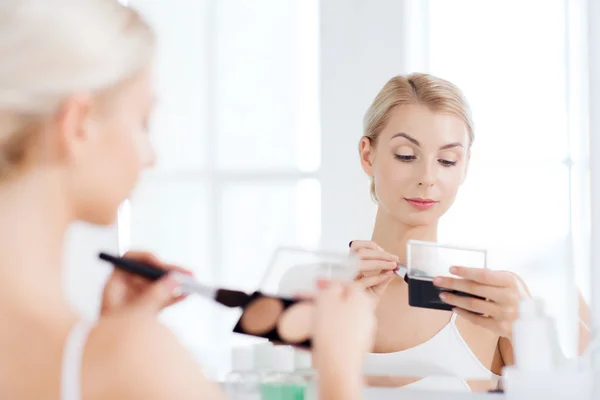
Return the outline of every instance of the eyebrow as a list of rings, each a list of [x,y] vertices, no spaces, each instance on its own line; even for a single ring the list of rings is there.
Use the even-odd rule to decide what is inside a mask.
[[[390,140],[393,140],[394,138],[401,137],[406,139],[415,145],[419,147],[421,147],[420,143],[416,139],[405,133],[401,132],[399,133],[394,134]],[[454,143],[449,143],[440,147],[440,150],[445,150],[457,147],[465,148],[464,147],[460,142],[452,142]]]

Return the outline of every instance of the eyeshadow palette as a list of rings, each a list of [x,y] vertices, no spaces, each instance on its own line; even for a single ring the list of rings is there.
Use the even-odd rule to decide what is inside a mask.
[[[269,339],[272,342],[290,345],[307,349],[311,347],[312,321],[314,310],[314,303],[309,300],[294,300],[287,298],[266,295],[260,292],[254,292],[247,303],[243,308],[243,312],[232,332]]]

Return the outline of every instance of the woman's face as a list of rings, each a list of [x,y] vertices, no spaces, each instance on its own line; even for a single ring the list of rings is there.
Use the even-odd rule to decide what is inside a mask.
[[[149,73],[142,73],[126,82],[104,99],[99,99],[96,105],[91,106],[88,114],[81,113],[80,124],[74,124],[82,133],[78,135],[74,134],[68,135],[68,146],[71,156],[68,166],[68,186],[76,219],[99,224],[111,224],[116,218],[119,205],[130,195],[143,169],[153,164],[155,156],[148,134],[148,124],[154,100],[153,92]]]
[[[361,163],[366,173],[373,178],[379,206],[392,216],[411,226],[420,226],[433,224],[448,210],[453,203],[459,188],[465,179],[469,158],[469,136],[466,124],[458,117],[446,114],[436,113],[421,105],[403,105],[392,110],[391,118],[380,134],[374,148],[367,138],[363,138],[361,144]]]

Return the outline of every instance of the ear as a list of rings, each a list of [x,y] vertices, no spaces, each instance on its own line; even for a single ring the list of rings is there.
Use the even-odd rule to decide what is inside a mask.
[[[56,116],[54,122],[55,128],[53,132],[57,139],[55,148],[60,156],[70,161],[78,159],[85,156],[85,152],[92,135],[92,120],[91,116],[92,106],[92,98],[88,95],[77,95],[68,99],[63,104]]]
[[[373,169],[374,153],[374,149],[371,144],[371,140],[367,137],[362,137],[359,146],[359,150],[361,165],[364,171],[368,176],[373,177],[374,174]]]

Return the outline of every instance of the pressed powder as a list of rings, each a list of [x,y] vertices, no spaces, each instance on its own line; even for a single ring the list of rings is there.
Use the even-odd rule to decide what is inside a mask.
[[[271,297],[261,297],[251,302],[245,309],[240,322],[243,329],[248,333],[254,335],[261,335],[271,330],[275,327],[280,316],[284,308],[284,305],[281,300]]]
[[[277,324],[277,329],[278,333],[284,341],[293,344],[303,342],[311,337],[312,331],[312,322],[314,311],[314,306],[311,302],[305,301],[293,305],[284,312]]]

